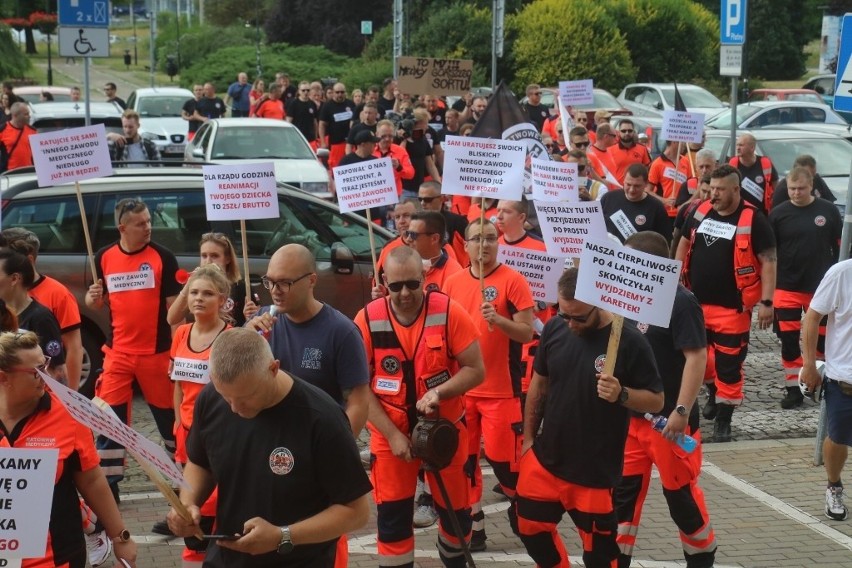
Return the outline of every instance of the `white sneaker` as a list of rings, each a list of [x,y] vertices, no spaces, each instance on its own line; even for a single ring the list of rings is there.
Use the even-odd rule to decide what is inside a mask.
[[[825,495],[825,514],[827,518],[834,520],[842,521],[847,519],[848,511],[847,507],[843,503],[843,487],[827,487]]]
[[[370,470],[371,464],[371,454],[369,446],[360,451],[360,457],[363,467]]]
[[[416,528],[425,528],[433,525],[438,521],[438,516],[431,499],[423,499],[419,500],[413,516],[413,526]]]
[[[91,565],[95,568],[105,563],[112,552],[112,542],[107,536],[105,531],[100,531],[90,534],[84,534],[85,538],[88,558]]]

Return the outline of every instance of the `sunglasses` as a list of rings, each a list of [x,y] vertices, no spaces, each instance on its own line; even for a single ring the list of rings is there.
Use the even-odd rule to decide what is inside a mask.
[[[415,240],[422,236],[426,236],[431,235],[436,233],[432,232],[422,232],[410,231],[408,230],[403,233],[406,239],[411,240]]]
[[[346,91],[333,91],[335,95],[336,94],[346,94]]]
[[[560,311],[558,311],[556,315],[562,319],[567,322],[573,321],[582,324],[586,323],[591,315],[598,307],[594,307],[584,316],[573,316]]]
[[[119,203],[116,208],[118,212],[118,219],[120,223],[123,216],[127,213],[132,212],[138,207],[145,204],[141,200],[131,199],[124,202],[123,204]]]
[[[25,368],[17,367],[8,369],[6,372],[12,372],[31,373],[33,378],[36,379],[40,378],[38,371],[47,374],[51,360],[51,356],[45,356],[45,361],[43,364],[33,367]]]
[[[590,146],[590,141],[587,141],[583,142],[575,142],[573,145],[578,148],[585,148],[589,146]]]
[[[634,130],[632,129],[623,129],[618,131],[622,132],[620,133],[626,134],[630,133],[634,133]]]
[[[300,92],[306,93],[310,92],[310,89],[300,89]]]
[[[406,280],[404,281],[400,281],[389,283],[387,283],[387,288],[392,292],[396,293],[401,292],[404,287],[411,291],[418,290],[421,286],[421,280]]]
[[[418,197],[418,200],[423,203],[427,203],[427,204],[431,203],[435,200],[440,198],[440,196],[435,196],[431,197]]]

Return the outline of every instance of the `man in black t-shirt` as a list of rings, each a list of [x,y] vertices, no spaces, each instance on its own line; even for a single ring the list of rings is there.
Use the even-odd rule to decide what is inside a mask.
[[[296,126],[315,150],[317,146],[317,119],[318,113],[316,105],[309,97],[310,91],[310,82],[304,81],[299,84],[298,91],[298,96],[288,101],[286,105],[286,120]]]
[[[188,133],[187,140],[191,141],[203,122],[201,119],[196,116],[196,109],[197,103],[203,96],[204,89],[203,85],[197,84],[193,86],[194,98],[187,100],[182,107],[181,114],[182,118],[188,122]]]
[[[611,494],[620,479],[630,412],[659,412],[663,405],[663,388],[649,344],[634,327],[624,325],[614,370],[610,373],[605,371],[607,349],[613,318],[609,312],[575,299],[578,269],[572,267],[564,272],[558,283],[559,314],[545,324],[535,359],[533,376],[526,399],[523,430],[524,439],[517,493],[518,532],[530,556],[540,566],[567,565],[566,552],[557,531],[558,521],[566,510],[574,521],[584,543],[583,560],[586,566],[610,566],[620,553],[616,541],[617,522]]]
[[[726,442],[731,441],[731,420],[734,409],[743,402],[744,363],[749,343],[753,307],[759,303],[758,324],[761,329],[767,329],[773,322],[773,297],[776,279],[776,256],[775,239],[768,221],[760,211],[743,201],[740,190],[740,175],[736,168],[726,164],[711,172],[711,191],[709,200],[699,205],[686,221],[675,257],[684,261],[683,280],[702,304],[709,343],[707,374],[708,400],[703,410],[704,418],[716,420],[713,441]]]
[[[698,485],[698,476],[701,470],[702,452],[700,444],[690,454],[682,451],[674,441],[684,433],[700,440],[698,407],[694,404],[702,382],[707,359],[705,326],[701,306],[691,292],[679,284],[676,292],[669,325],[664,327],[636,322],[624,323],[636,327],[650,343],[664,385],[665,401],[661,415],[667,418],[667,424],[661,433],[655,431],[650,421],[637,414],[631,417],[626,445],[622,480],[613,494],[619,525],[617,541],[621,552],[618,566],[629,566],[638,531],[638,526],[651,477],[652,465],[656,465],[672,519],[678,528],[687,566],[713,566],[717,545],[702,491]],[[626,247],[668,259],[668,248],[664,239],[651,231],[633,234],[625,243]]]
[[[356,136],[363,131],[368,131],[375,136],[378,120],[378,109],[375,103],[370,102],[364,104],[359,116],[359,121],[353,124],[349,131],[346,142],[346,154],[354,151],[354,141]]]
[[[407,152],[415,171],[414,178],[402,180],[403,192],[401,198],[417,198],[419,187],[427,175],[440,183],[441,179],[436,165],[433,148],[428,137],[433,132],[428,129],[429,114],[425,109],[419,108],[414,111],[415,122],[410,136],[403,139],[400,144]]]
[[[535,126],[537,131],[541,132],[545,121],[549,115],[549,109],[545,106],[541,104],[541,87],[537,84],[531,84],[526,87],[526,95],[528,102],[523,105],[524,109],[528,116],[530,122]]]
[[[744,200],[753,205],[766,215],[771,207],[773,190],[778,178],[777,172],[772,162],[767,156],[763,156],[756,153],[756,139],[750,133],[743,133],[736,139],[736,155],[730,159],[729,164],[738,169],[740,176],[741,196]]]
[[[637,163],[629,166],[625,174],[624,191],[616,190],[608,191],[600,198],[602,211],[606,222],[608,232],[617,237],[623,242],[632,234],[643,231],[654,231],[662,235],[667,241],[671,241],[671,227],[665,207],[659,200],[649,196],[645,191],[648,184],[648,169],[642,164]]]
[[[320,389],[281,370],[272,355],[268,342],[254,330],[241,328],[224,331],[213,344],[210,356],[211,382],[199,394],[187,447],[189,460],[184,471],[188,486],[179,493],[182,503],[189,509],[193,522],[187,522],[172,509],[168,517],[171,530],[179,536],[191,536],[199,530],[199,506],[218,485],[217,532],[241,535],[238,540],[211,542],[204,562],[209,568],[334,567],[337,537],[358,529],[368,521],[370,483],[363,470],[348,420],[340,407]]]
[[[834,204],[837,200],[825,181],[817,172],[817,164],[814,157],[807,154],[797,156],[793,164],[793,168],[800,167],[806,168],[811,173],[813,188],[811,192],[814,197],[821,198]],[[786,178],[780,180],[774,190],[772,201],[773,208],[790,199],[788,194]]]
[[[778,258],[778,268],[776,288],[773,300],[775,311],[775,331],[781,342],[781,357],[785,375],[786,397],[780,402],[783,409],[799,407],[804,399],[798,384],[799,372],[803,365],[800,341],[802,313],[807,311],[814,293],[826,272],[839,259],[839,245],[842,229],[842,219],[835,205],[813,195],[813,179],[810,169],[800,166],[790,171],[785,179],[788,199],[772,209],[769,218],[777,242]],[[818,347],[818,354],[824,353],[825,340],[823,324]]]
[[[332,98],[324,103],[320,109],[318,126],[320,147],[329,149],[329,157],[328,162],[329,168],[335,167],[346,152],[346,140],[349,133],[352,121],[355,117],[354,113],[356,106],[353,101],[346,99],[346,85],[337,82],[332,89]]]
[[[226,106],[223,100],[216,96],[215,86],[211,83],[205,83],[203,90],[203,96],[196,102],[195,117],[205,123],[212,119],[217,119],[223,117],[226,111]]]

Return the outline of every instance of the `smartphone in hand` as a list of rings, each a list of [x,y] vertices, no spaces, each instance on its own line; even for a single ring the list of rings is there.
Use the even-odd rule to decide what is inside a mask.
[[[214,540],[233,541],[237,540],[243,536],[238,534],[234,535],[222,534],[213,534],[209,535],[203,535],[202,540]]]

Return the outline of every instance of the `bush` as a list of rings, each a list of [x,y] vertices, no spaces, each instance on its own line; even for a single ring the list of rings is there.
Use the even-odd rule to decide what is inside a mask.
[[[222,27],[204,25],[200,26],[185,27],[185,18],[182,18],[180,28],[181,35],[180,52],[181,73],[198,62],[204,62],[209,55],[222,48],[252,45],[252,54],[256,41],[255,28],[247,28],[241,25]],[[157,57],[157,68],[162,72],[166,72],[166,62],[169,55],[178,55],[174,14],[162,13],[158,16],[158,34],[156,39]],[[254,58],[249,69],[255,69]],[[261,34],[261,42],[265,38]],[[236,75],[229,80],[233,81]]]
[[[4,24],[0,24],[0,77],[6,79],[14,77],[23,77],[31,67],[29,59],[22,53],[14,39],[8,27]]]
[[[507,19],[512,37],[516,37],[513,48],[514,52],[516,75],[513,83],[515,92],[523,92],[527,83],[538,83],[544,85],[556,85],[558,81],[593,78],[595,86],[615,91],[635,79],[636,72],[632,64],[625,39],[614,20],[596,0],[541,0],[526,6],[516,17]]]

